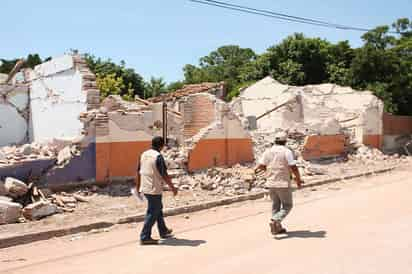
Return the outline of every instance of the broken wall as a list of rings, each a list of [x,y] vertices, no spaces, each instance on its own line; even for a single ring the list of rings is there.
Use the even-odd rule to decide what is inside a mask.
[[[27,80],[31,83],[30,88],[30,106],[31,110],[30,131],[31,141],[40,142],[48,141],[54,139],[69,140],[81,135],[83,124],[78,120],[79,113],[87,111],[87,94],[82,88],[82,84],[83,78],[80,70],[76,68],[73,56],[69,55],[65,55],[42,64],[27,72]]]
[[[28,132],[29,108],[29,89],[27,85],[18,84],[18,85],[0,84],[0,147],[8,145],[21,144],[28,141]]]
[[[89,69],[80,55],[64,55],[37,66],[33,69],[25,69],[21,74],[25,76],[13,86],[0,85],[2,92],[4,86],[8,91],[1,97],[8,100],[6,105],[15,107],[25,120],[21,124],[17,118],[10,118],[5,121],[7,134],[0,134],[0,145],[20,144],[31,142],[20,147],[3,147],[3,151],[15,151],[7,154],[6,158],[0,159],[0,177],[11,176],[24,180],[28,179],[29,175],[37,177],[41,183],[51,186],[89,180],[94,181],[95,177],[96,156],[95,149],[95,132],[94,125],[79,119],[80,113],[100,107],[100,95],[96,85],[95,76]],[[64,164],[58,164],[64,151],[70,151],[64,155],[67,159]],[[15,134],[13,129],[19,126],[20,131],[19,135]],[[2,137],[10,136],[11,141],[4,142]],[[9,111],[6,116],[0,115],[0,119],[11,116]],[[75,150],[75,154],[70,152]],[[24,85],[19,82],[23,81]]]
[[[406,144],[412,140],[412,116],[401,116],[393,115],[388,113],[384,113],[383,120],[383,147],[384,151],[391,152],[400,152],[404,153],[405,152],[403,148]]]
[[[112,96],[106,99],[103,103],[105,110],[100,110],[96,115],[96,181],[105,181],[135,177],[136,172],[137,162],[142,152],[150,148],[152,138],[157,135],[162,135],[163,122],[162,115],[162,103],[157,103],[148,105],[144,105],[137,103],[124,101],[119,97]],[[168,113],[168,136],[175,136],[180,139],[182,126],[182,118],[177,115],[172,113]],[[109,105],[108,100],[114,100]]]
[[[201,129],[206,127],[216,120],[216,115],[215,106],[216,98],[209,96],[205,93],[199,93],[201,94],[192,95],[185,98],[183,102],[183,112],[182,110],[184,124],[183,129],[184,127],[183,133],[184,139],[190,138],[198,134]]]
[[[382,121],[383,109],[383,102],[370,92],[366,91],[357,91],[347,87],[342,87],[331,84],[311,85],[299,87],[284,85],[269,77],[267,77],[241,92],[240,96],[234,103],[235,109],[245,117],[250,116],[258,116],[294,98],[298,98],[295,103],[282,108],[264,117],[257,122],[259,131],[273,132],[282,129],[297,130],[308,135],[320,135],[331,136],[344,134],[351,136],[353,142],[370,145],[379,148],[381,145],[383,125]]]
[[[230,110],[229,105],[209,94],[190,95],[185,102],[184,110],[189,110],[187,118],[184,111],[185,129],[191,129],[185,132],[190,134],[186,135],[191,137],[187,142],[190,147],[188,154],[188,171],[194,171],[216,166],[231,166],[240,163],[254,162],[252,139],[247,130],[245,130],[238,116]]]

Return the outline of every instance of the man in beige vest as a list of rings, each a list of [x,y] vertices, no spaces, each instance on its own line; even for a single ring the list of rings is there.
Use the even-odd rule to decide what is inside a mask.
[[[282,227],[281,223],[291,210],[293,206],[291,183],[291,173],[295,174],[296,182],[299,189],[302,185],[302,183],[299,171],[296,165],[293,153],[290,149],[286,147],[287,137],[287,133],[282,132],[275,135],[275,145],[271,148],[265,151],[258,163],[258,165],[255,169],[255,174],[262,170],[266,172],[267,178],[266,183],[266,187],[269,191],[272,202],[272,217],[270,222],[270,226],[272,234],[286,233],[286,230]]]
[[[152,140],[152,148],[146,151],[142,154],[138,165],[138,169],[136,179],[136,190],[138,191],[139,195],[143,193],[147,200],[148,206],[142,231],[140,235],[140,243],[143,245],[147,245],[158,244],[158,240],[151,239],[151,232],[153,225],[157,222],[159,234],[161,238],[167,238],[172,237],[172,230],[168,228],[165,223],[163,214],[162,195],[164,183],[166,183],[173,192],[174,195],[177,195],[177,190],[174,186],[170,177],[167,172],[167,168],[163,157],[160,153],[164,147],[164,141],[162,137],[154,137]]]

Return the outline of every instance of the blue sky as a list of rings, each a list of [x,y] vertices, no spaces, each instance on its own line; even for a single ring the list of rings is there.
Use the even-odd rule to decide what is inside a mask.
[[[67,1],[49,0],[1,0],[0,9],[0,58],[12,58],[25,56],[29,53],[38,53],[43,57],[60,55],[72,48],[116,61],[125,60],[127,65],[134,68],[147,79],[151,76],[162,77],[168,81],[183,79],[182,67],[188,63],[197,64],[199,58],[220,46],[227,44],[237,44],[243,47],[249,47],[260,53],[294,32],[302,32],[307,36],[325,38],[333,42],[341,40],[349,40],[353,46],[361,45],[360,32],[343,31],[280,21],[254,15],[250,15],[201,5],[184,0],[99,0],[71,0]],[[328,0],[291,0],[287,1],[265,0],[254,1],[250,0],[225,0],[228,2],[260,8],[349,25],[371,28],[379,25],[391,23],[400,17],[411,17],[412,0],[389,1],[385,0]]]

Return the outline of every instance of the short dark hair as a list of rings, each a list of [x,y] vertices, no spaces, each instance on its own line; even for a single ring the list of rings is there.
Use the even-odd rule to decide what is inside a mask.
[[[152,148],[156,150],[160,150],[164,145],[165,144],[164,141],[163,137],[157,136],[152,139]]]
[[[288,141],[282,140],[275,140],[275,144],[278,145],[285,146],[287,142]]]

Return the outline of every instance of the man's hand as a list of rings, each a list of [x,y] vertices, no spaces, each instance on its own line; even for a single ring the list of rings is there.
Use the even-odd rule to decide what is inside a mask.
[[[174,196],[175,196],[179,193],[178,192],[177,188],[173,187],[172,191]]]
[[[174,185],[170,176],[168,175],[164,176],[163,178],[168,186],[169,186],[169,190],[170,188],[173,193],[175,197],[176,196],[178,192],[177,188]]]
[[[267,167],[265,165],[261,165],[261,164],[257,166],[256,166],[254,170],[254,173],[257,174],[261,171],[266,171]]]
[[[298,178],[296,181],[298,189],[302,188],[302,187],[304,183],[299,177],[299,181]]]

